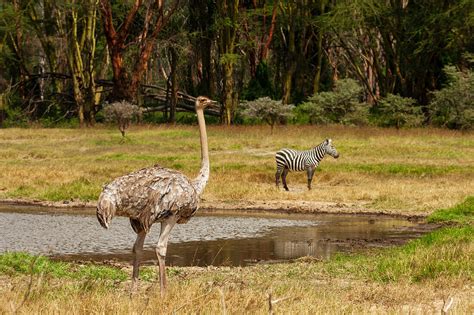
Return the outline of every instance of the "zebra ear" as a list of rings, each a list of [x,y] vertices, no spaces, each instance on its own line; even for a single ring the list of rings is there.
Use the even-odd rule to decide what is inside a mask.
[[[329,138],[325,140],[325,144],[327,145],[331,143],[331,138],[330,140]]]

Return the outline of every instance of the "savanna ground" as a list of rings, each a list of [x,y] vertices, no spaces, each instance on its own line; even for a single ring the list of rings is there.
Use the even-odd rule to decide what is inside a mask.
[[[473,196],[474,178],[474,134],[434,129],[399,130],[371,128],[288,126],[276,128],[273,134],[264,126],[230,127],[210,126],[208,130],[211,164],[211,177],[203,197],[203,209],[260,209],[308,212],[379,212],[409,216],[429,216],[427,220],[439,221],[443,227],[401,247],[384,249],[356,255],[341,255],[326,261],[303,259],[287,264],[260,265],[242,268],[169,268],[169,291],[165,298],[161,299],[154,281],[154,268],[148,267],[142,273],[142,289],[130,300],[128,293],[129,269],[122,267],[68,264],[22,254],[8,253],[0,256],[0,312],[117,313],[269,313],[269,295],[274,302],[272,308],[276,313],[386,313],[438,313],[452,301],[449,311],[456,313],[474,313],[474,251],[473,232],[474,200]],[[194,126],[132,127],[124,143],[120,143],[120,133],[114,129],[98,128],[81,130],[71,129],[0,129],[0,199],[13,201],[24,200],[65,205],[93,205],[103,184],[118,176],[156,163],[179,170],[192,177],[198,173],[200,161],[198,131]],[[283,147],[307,149],[331,137],[341,156],[337,161],[328,156],[316,172],[312,191],[307,191],[305,173],[290,173],[288,177],[289,193],[276,189],[274,183],[274,152]]]

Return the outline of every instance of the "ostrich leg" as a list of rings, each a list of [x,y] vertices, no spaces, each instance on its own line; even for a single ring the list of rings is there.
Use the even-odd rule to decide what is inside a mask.
[[[160,235],[156,249],[156,254],[158,259],[160,279],[160,288],[161,296],[165,296],[164,295],[166,288],[166,283],[165,262],[166,254],[169,236],[171,231],[174,226],[176,222],[176,218],[171,216],[168,220],[161,222],[161,228]]]
[[[139,266],[141,261],[143,250],[143,246],[146,235],[146,232],[143,230],[141,230],[137,232],[137,238],[134,244],[133,248],[134,258],[133,263],[132,280],[132,284],[131,291],[133,292],[136,290],[138,281],[139,270]]]

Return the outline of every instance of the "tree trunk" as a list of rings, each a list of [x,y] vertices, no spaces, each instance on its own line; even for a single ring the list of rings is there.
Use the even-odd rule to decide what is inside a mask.
[[[295,41],[295,37],[294,28],[290,27],[288,37],[288,48],[285,67],[282,82],[283,84],[282,89],[283,93],[282,98],[282,104],[290,104],[291,102],[292,83],[293,75],[296,69],[296,60]]]
[[[313,84],[313,95],[318,93],[319,91],[320,83],[321,79],[322,63],[324,51],[323,50],[323,33],[321,29],[318,29],[317,42],[317,53],[316,66],[314,79]],[[321,16],[324,13],[326,4],[325,1],[320,0],[320,12]]]
[[[220,26],[219,33],[219,49],[221,61],[223,67],[224,83],[222,100],[223,98],[224,111],[223,122],[228,125],[232,124],[236,105],[236,97],[234,77],[234,65],[236,62],[237,57],[235,53],[235,46],[238,24],[238,10],[239,0],[218,0],[217,3],[218,12],[222,18],[229,20],[230,21]]]
[[[78,115],[80,126],[91,125],[95,124],[95,112],[94,107],[96,103],[96,96],[95,73],[94,63],[95,49],[95,31],[96,7],[95,0],[88,0],[86,10],[85,16],[79,16],[77,7],[74,6],[74,0],[69,8],[67,21],[70,21],[67,34],[68,42],[67,58],[72,77],[73,85],[73,94],[78,110]]]
[[[170,76],[171,82],[170,108],[170,109],[168,122],[172,123],[176,123],[176,111],[178,99],[178,77],[177,72],[178,58],[178,54],[175,48],[171,46],[170,51],[170,56],[171,72]]]
[[[234,94],[233,65],[230,63],[224,65],[224,103],[225,107],[224,118],[224,123],[228,125],[232,124],[234,111]]]
[[[136,0],[132,1],[132,5],[121,23],[116,23],[120,26],[116,29],[113,23],[114,19],[110,0],[99,0],[101,14],[112,63],[114,87],[111,96],[112,100],[125,100],[136,103],[139,99],[138,95],[140,83],[147,66],[159,34],[177,8],[180,0],[175,0],[171,5],[167,5],[165,1],[152,1],[151,5],[143,4],[143,0]],[[123,59],[127,48],[127,43],[132,41],[136,42],[138,48],[134,57],[135,61],[131,69],[127,69]],[[144,24],[143,29],[138,32],[132,26],[141,7],[145,11],[140,13]],[[166,15],[163,9],[167,8]]]

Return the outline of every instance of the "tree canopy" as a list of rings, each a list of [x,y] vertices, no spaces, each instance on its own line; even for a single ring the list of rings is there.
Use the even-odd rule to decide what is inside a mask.
[[[306,103],[298,113],[314,111],[308,104],[323,97],[337,96],[341,80],[354,80],[360,88],[357,102],[365,104],[362,111],[351,109],[352,121],[364,120],[364,114],[391,113],[391,118],[408,107],[424,122],[451,128],[470,128],[472,107],[472,86],[463,78],[472,77],[474,2],[470,0],[443,1],[317,0],[261,0],[257,1],[227,0],[136,0],[120,2],[105,0],[10,0],[0,0],[0,124],[13,125],[17,122],[45,121],[52,123],[66,120],[77,121],[84,126],[92,124],[104,115],[98,115],[106,101],[127,101],[142,106],[162,106],[164,120],[174,122],[183,95],[206,95],[222,103],[221,122],[228,124],[238,123],[238,108],[243,101],[265,97],[298,107]],[[345,123],[331,114],[320,119],[339,123]],[[329,108],[337,105],[327,103],[325,111],[333,113],[341,109]],[[461,85],[470,91],[458,97]],[[394,95],[410,100],[395,100]]]

